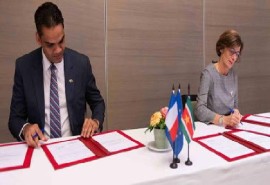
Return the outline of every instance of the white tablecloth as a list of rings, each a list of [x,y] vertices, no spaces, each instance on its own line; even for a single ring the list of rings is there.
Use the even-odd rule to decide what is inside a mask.
[[[150,151],[147,147],[141,148],[92,161],[57,170],[54,169],[41,148],[35,149],[33,154],[30,168],[3,172],[0,172],[0,185],[57,185],[67,185],[86,184],[117,185],[142,184],[174,185],[178,184],[185,185],[196,185],[200,184],[207,185],[240,185],[253,184],[268,185],[270,178],[270,154],[269,152],[246,158],[232,162],[228,162],[195,142],[190,143],[190,158],[193,162],[193,166],[187,166],[183,163],[187,160],[187,145],[186,142],[180,154],[181,163],[179,164],[177,169],[171,169],[169,166],[172,160],[172,151],[162,153]],[[197,121],[196,126],[195,137],[222,132],[226,129],[213,125],[208,126]],[[124,132],[139,141],[146,145],[154,139],[152,133],[144,134],[145,128],[141,129],[125,130]],[[59,140],[67,139],[66,137]]]

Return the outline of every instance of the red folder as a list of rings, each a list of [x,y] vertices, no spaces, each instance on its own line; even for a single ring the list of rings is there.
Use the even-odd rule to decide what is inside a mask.
[[[218,134],[209,135],[196,138],[193,139],[194,141],[198,143],[212,152],[213,152],[224,159],[229,162],[237,160],[251,156],[258,154],[263,152],[263,151],[253,145],[249,145],[249,143],[247,143],[240,140],[236,137],[232,136],[228,133],[216,133]],[[227,156],[221,152],[214,148],[208,145],[201,141],[208,138],[220,136],[221,135],[229,139],[239,143],[243,145],[244,142],[245,144],[246,147],[251,149],[252,151],[252,152],[242,155],[234,157],[231,157]],[[236,132],[235,130],[234,132]]]
[[[251,115],[252,114],[248,114],[244,116],[243,117],[241,120],[241,121],[244,125],[249,124],[257,125],[261,127],[270,127],[270,124],[261,122],[259,122],[251,120],[246,120],[247,117]],[[236,131],[246,131],[251,132],[257,134],[261,134],[266,136],[270,136],[270,133],[262,133],[258,131],[254,131],[249,129],[238,127],[226,126],[226,129],[228,129]]]
[[[21,169],[30,167],[32,155],[33,153],[33,149],[32,147],[28,147],[27,151],[26,152],[24,160],[22,165],[12,166],[4,167],[0,167],[0,172],[5,171],[13,170],[17,169]],[[3,147],[15,145],[26,145],[26,143],[25,142],[22,142],[18,143],[14,143],[4,144],[0,145],[0,147]]]
[[[229,132],[225,132],[221,134],[226,137],[243,145],[253,150],[258,153],[262,153],[266,151],[266,149],[258,145],[257,144],[246,140],[233,134],[234,133],[239,132],[241,131],[227,131]],[[247,130],[246,132],[248,132]]]
[[[139,148],[144,146],[143,144],[137,141],[119,130],[114,130],[116,131],[110,131],[97,134],[94,136],[99,135],[101,135],[113,132],[116,132],[120,134],[129,140],[135,143],[136,145],[132,147],[130,147],[120,150],[112,152],[110,152],[99,143],[92,138],[85,138],[79,137],[74,139],[57,142],[52,143],[48,144],[45,144],[41,146],[55,169],[59,169],[77,164],[90,161],[93,160],[108,156],[122,152],[128,151],[134,149]],[[58,143],[71,141],[74,140],[79,140],[90,150],[96,155],[94,156],[92,156],[82,159],[66,163],[58,164],[50,150],[48,148],[49,145],[57,144]]]
[[[243,117],[241,120],[242,121],[254,124],[256,124],[264,126],[270,127],[270,124],[268,123],[261,122],[257,121],[249,120],[247,118],[252,115],[252,116],[263,117],[265,116],[254,115],[250,114],[248,114],[244,116]],[[266,117],[264,118],[268,118],[270,117]]]

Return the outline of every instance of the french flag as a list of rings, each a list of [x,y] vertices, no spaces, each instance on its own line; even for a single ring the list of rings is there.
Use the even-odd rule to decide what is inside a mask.
[[[174,90],[172,90],[172,91],[169,104],[169,109],[165,119],[166,127],[166,135],[168,139],[173,150],[174,156],[176,156],[176,158],[182,149],[183,145],[183,134],[180,126],[182,122],[181,121],[182,100],[181,98],[180,89],[178,91],[175,96]]]
[[[165,121],[168,133],[167,136],[170,142],[171,143],[175,141],[178,128],[178,108],[177,104],[176,97],[174,94],[174,92],[173,91],[170,100],[169,107],[168,111],[166,115]]]

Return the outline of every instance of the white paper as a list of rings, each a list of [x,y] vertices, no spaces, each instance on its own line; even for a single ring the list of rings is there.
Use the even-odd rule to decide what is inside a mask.
[[[262,135],[249,132],[243,131],[238,131],[240,132],[236,132],[232,133],[232,134],[244,139],[247,141],[254,143],[266,149],[270,149],[270,137],[268,136],[266,136]]]
[[[17,166],[22,166],[24,162],[28,148],[29,147],[25,144],[16,144],[14,145],[0,146],[0,168],[12,167]]]
[[[217,151],[221,153],[230,158],[233,158],[247,154],[253,153],[254,151],[238,143],[227,138],[222,135],[214,137],[212,137],[200,140],[200,141]]]
[[[93,139],[98,142],[105,148],[110,152],[114,152],[118,151],[132,147],[137,146],[138,144],[132,141],[121,134],[117,133],[119,132],[113,131],[115,132],[112,132],[95,136],[94,135]]]
[[[96,155],[89,150],[81,141],[77,139],[78,140],[73,140],[56,143],[48,145],[47,144],[47,148],[48,148],[58,164],[62,164],[76,161],[94,156]]]
[[[244,130],[257,132],[266,134],[270,135],[270,127],[268,127],[260,125],[249,123],[245,122],[241,122],[244,124],[239,124],[237,128],[238,129]]]
[[[270,112],[266,112],[268,113],[264,113],[256,114],[256,115],[268,117],[270,118]]]
[[[270,118],[269,118],[258,116],[251,115],[249,116],[244,120],[247,120],[259,122],[270,124]]]

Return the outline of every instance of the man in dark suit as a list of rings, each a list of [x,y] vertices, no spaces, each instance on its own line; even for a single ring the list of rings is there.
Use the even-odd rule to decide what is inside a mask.
[[[105,105],[104,101],[96,85],[95,78],[93,74],[89,59],[88,57],[75,51],[65,47],[64,19],[61,12],[55,4],[48,2],[39,6],[35,13],[35,22],[37,30],[36,39],[41,47],[17,59],[14,80],[13,93],[11,102],[9,122],[9,128],[13,136],[18,140],[25,140],[29,146],[35,147],[39,146],[39,139],[45,141],[49,138],[62,137],[74,135],[80,135],[87,138],[92,136],[95,131],[101,130],[104,119]],[[86,103],[89,104],[92,114],[92,118],[85,118],[86,110]]]

